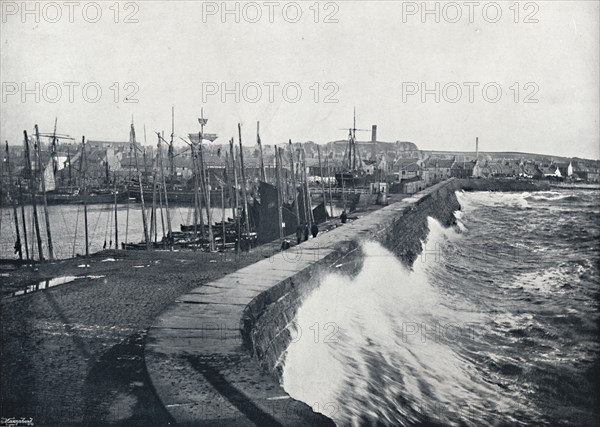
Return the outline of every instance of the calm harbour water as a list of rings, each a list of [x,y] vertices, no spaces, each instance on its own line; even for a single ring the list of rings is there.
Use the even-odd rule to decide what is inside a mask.
[[[306,335],[289,346],[282,381],[287,392],[333,419],[339,425],[596,425],[600,416],[598,405],[598,297],[600,290],[600,191],[561,190],[537,193],[457,193],[462,210],[455,213],[459,225],[447,230],[430,217],[429,234],[422,254],[409,271],[385,248],[373,242],[364,244],[365,261],[362,271],[353,279],[333,274],[325,276],[320,287],[305,300],[298,313],[297,326]]]
[[[85,254],[85,233],[83,209],[83,205],[58,205],[49,207],[49,211],[55,256],[59,259],[69,258],[77,254]],[[88,223],[90,254],[102,250],[106,241],[106,249],[115,248],[114,235],[114,205],[89,205],[88,210]],[[140,204],[120,204],[117,209],[118,217],[119,241],[124,242],[137,243],[143,241],[144,235],[143,229],[142,210]],[[2,217],[0,228],[0,258],[15,258],[14,247],[16,235],[13,212],[12,208],[1,208],[0,213]],[[173,231],[180,231],[180,224],[193,224],[193,209],[186,207],[170,207],[169,211],[171,218]],[[25,206],[26,213],[28,240],[31,254],[31,245],[35,239],[32,210],[31,206]],[[38,207],[38,215],[45,257],[47,254],[47,237],[45,229],[45,220],[42,207]],[[213,222],[220,222],[222,218],[222,211],[220,207],[211,210]],[[162,240],[163,232],[160,210],[157,216],[158,241]],[[150,228],[151,209],[147,209],[147,217],[149,232]],[[166,210],[162,209],[165,230],[167,230]],[[232,216],[231,208],[225,209],[226,218]],[[22,227],[20,207],[18,209],[19,226]],[[38,258],[37,245],[34,252],[36,260]],[[24,238],[21,234],[21,241],[24,246]],[[206,213],[204,209],[202,214],[206,219]],[[25,248],[23,252],[25,258]]]
[[[55,257],[59,259],[70,258],[85,253],[85,234],[83,205],[57,205],[49,207],[49,212]],[[115,248],[114,205],[89,205],[88,210],[88,222],[90,253],[102,250],[105,244],[107,249]],[[139,243],[144,239],[141,204],[120,204],[117,209],[118,217],[119,242]],[[16,238],[15,222],[12,208],[0,208],[0,258],[17,259],[14,249]],[[193,224],[194,213],[191,207],[169,207],[173,231],[180,231],[180,225]],[[28,244],[31,253],[38,259],[38,254],[34,231],[32,207],[26,205],[25,210]],[[38,218],[45,256],[47,257],[47,238],[43,208],[38,205]],[[157,214],[157,236],[159,242],[163,236],[163,220],[166,233],[167,229],[166,209],[163,209],[162,222],[159,210]],[[222,222],[222,208],[211,208],[212,223]],[[18,206],[17,214],[19,221],[24,259],[25,253],[21,210]],[[333,205],[333,215],[337,216],[341,215],[342,207]],[[147,208],[147,220],[150,233],[151,209]],[[225,218],[232,218],[232,209],[225,208]],[[203,208],[202,215],[206,222],[206,212]],[[36,245],[33,252],[31,250],[32,244]]]

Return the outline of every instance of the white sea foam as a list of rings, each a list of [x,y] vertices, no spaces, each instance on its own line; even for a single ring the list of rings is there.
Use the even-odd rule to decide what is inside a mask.
[[[518,208],[525,209],[529,207],[527,199],[530,195],[530,193],[507,192],[471,192],[457,191],[456,196],[461,206],[461,210],[466,213],[471,212],[481,206],[513,206]]]
[[[386,249],[374,242],[367,242],[362,245],[365,256],[362,270],[354,279],[334,273],[326,275],[317,289],[304,301],[297,314],[298,330],[303,334],[288,347],[283,374],[283,386],[292,397],[304,401],[317,411],[329,416],[339,425],[364,424],[364,417],[390,425],[423,421],[423,414],[439,416],[445,424],[456,424],[448,415],[434,414],[436,405],[443,405],[448,413],[459,414],[472,402],[484,402],[507,411],[510,403],[500,398],[494,387],[476,378],[476,367],[459,355],[448,342],[465,333],[465,325],[483,321],[480,316],[452,305],[428,279],[429,270],[436,268],[435,257],[423,258],[417,261],[410,272]],[[428,223],[430,230],[426,245],[460,237],[454,230],[445,228],[430,217]],[[373,387],[385,388],[373,393]]]

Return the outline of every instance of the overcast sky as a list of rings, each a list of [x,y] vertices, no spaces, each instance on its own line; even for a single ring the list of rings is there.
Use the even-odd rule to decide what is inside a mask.
[[[155,1],[121,3],[116,17],[113,2],[99,2],[102,15],[96,20],[96,5],[81,1],[72,11],[62,3],[38,3],[39,13],[24,14],[20,2],[2,1],[1,49],[2,109],[0,118],[2,139],[14,144],[22,140],[22,131],[38,123],[43,132],[50,132],[57,116],[59,132],[90,139],[127,140],[132,115],[141,139],[145,123],[150,143],[155,144],[154,130],[170,134],[171,106],[175,106],[175,133],[183,136],[199,130],[198,119],[202,106],[209,121],[205,131],[219,134],[218,143],[237,135],[237,122],[243,123],[244,143],[255,143],[256,121],[260,121],[262,141],[269,144],[310,140],[321,142],[346,138],[354,106],[357,111],[357,127],[367,129],[377,123],[379,141],[413,140],[421,149],[472,150],[477,135],[483,151],[522,151],[599,159],[599,1],[559,1],[521,2],[516,8],[509,2],[495,4],[480,2],[472,11],[463,3],[428,2],[429,9],[439,8],[439,23],[434,13],[421,16],[422,2],[321,2],[316,9],[313,2],[228,3],[229,9],[239,8],[239,20],[234,14],[222,15],[223,2]],[[39,85],[39,103],[35,100],[36,81]],[[371,135],[364,131],[358,138],[367,140]],[[431,90],[423,100],[421,89]],[[222,99],[222,88],[231,91]],[[24,95],[24,84],[32,93]],[[126,96],[139,102],[125,102]],[[69,84],[74,98],[69,100]]]

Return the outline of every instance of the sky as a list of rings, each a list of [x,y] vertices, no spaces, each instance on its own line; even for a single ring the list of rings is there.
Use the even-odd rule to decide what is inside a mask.
[[[127,140],[132,118],[140,140],[146,127],[147,144],[156,144],[155,131],[171,132],[171,106],[175,109],[175,134],[182,137],[200,130],[198,122],[202,109],[208,120],[205,132],[216,133],[221,144],[237,136],[237,123],[241,123],[244,144],[256,143],[256,122],[260,120],[261,140],[267,144],[310,140],[320,143],[347,138],[355,107],[357,128],[369,130],[376,123],[379,141],[412,141],[425,150],[474,150],[475,138],[479,137],[481,151],[517,151],[600,159],[599,123],[600,1],[476,2],[472,9],[464,2],[351,1],[335,2],[203,2],[199,1],[75,2],[29,2],[25,12],[22,2],[2,1],[0,71],[2,86],[0,125],[1,139],[17,145],[36,123],[42,132],[51,132],[57,117],[57,132],[94,140]],[[370,140],[370,132],[357,131],[358,139]]]

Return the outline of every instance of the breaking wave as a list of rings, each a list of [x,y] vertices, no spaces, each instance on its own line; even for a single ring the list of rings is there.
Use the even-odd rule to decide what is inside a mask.
[[[337,425],[468,425],[589,424],[598,416],[591,392],[576,396],[578,390],[591,390],[590,372],[596,365],[598,308],[593,302],[599,288],[598,249],[591,244],[564,256],[563,248],[573,248],[571,241],[556,242],[555,236],[573,229],[569,221],[548,219],[548,211],[529,207],[529,193],[458,193],[461,210],[455,213],[457,227],[445,228],[433,218],[428,218],[429,235],[422,245],[423,252],[410,269],[406,267],[390,252],[375,242],[363,242],[364,263],[360,272],[353,278],[340,274],[328,274],[298,310],[296,322],[301,335],[287,349],[283,374],[283,387],[292,396],[334,420]],[[571,238],[579,242],[599,235],[597,224],[590,223]],[[597,220],[586,207],[574,221]],[[524,212],[531,213],[527,221],[523,221]]]
[[[491,405],[504,412],[511,403],[503,399],[497,386],[479,381],[476,366],[448,343],[461,335],[474,332],[468,328],[481,322],[481,315],[473,309],[451,300],[430,282],[428,271],[431,267],[426,258],[436,246],[460,237],[451,229],[446,229],[434,219],[428,218],[430,233],[423,247],[425,254],[416,261],[412,271],[403,266],[393,254],[377,243],[367,242],[363,243],[364,264],[360,273],[353,279],[335,273],[325,277],[320,286],[303,304],[298,313],[297,322],[301,331],[328,330],[333,333],[327,341],[317,338],[312,334],[290,345],[285,363],[283,385],[292,397],[304,401],[334,419],[338,425],[364,425],[377,421],[387,425],[405,425],[434,420],[446,424],[456,423],[451,416],[468,417],[474,423],[483,417]]]

